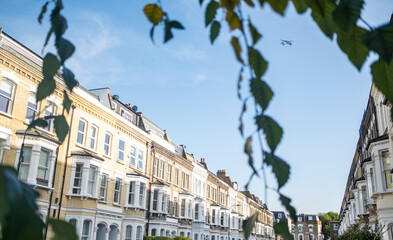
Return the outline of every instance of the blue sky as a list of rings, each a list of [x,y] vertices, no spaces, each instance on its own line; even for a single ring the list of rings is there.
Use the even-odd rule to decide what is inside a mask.
[[[138,0],[96,1],[78,1],[64,0],[64,14],[68,20],[69,27],[65,35],[78,47],[76,53],[66,65],[73,70],[81,84],[87,88],[111,87],[111,93],[119,95],[122,102],[137,105],[144,114],[162,128],[167,130],[170,138],[180,144],[186,144],[188,152],[194,153],[197,158],[206,158],[210,171],[225,169],[232,179],[242,186],[247,182],[250,173],[243,150],[243,141],[237,129],[241,104],[236,95],[236,84],[239,68],[229,43],[230,37],[226,25],[213,46],[209,42],[209,30],[204,28],[204,14],[197,1],[162,1],[164,7],[169,13],[170,18],[179,20],[186,27],[186,31],[175,31],[175,38],[166,44],[162,44],[162,29],[156,29],[155,46],[149,39],[150,25],[141,10],[147,1]],[[284,129],[284,137],[276,152],[292,165],[290,182],[283,188],[283,193],[291,197],[298,212],[313,213],[332,211],[339,211],[350,166],[358,137],[358,130],[367,101],[371,83],[369,59],[360,73],[353,67],[335,43],[326,38],[311,19],[309,11],[299,17],[291,4],[284,17],[272,13],[269,6],[248,12],[264,37],[257,46],[270,63],[264,78],[276,93],[267,112],[276,119]],[[4,31],[34,51],[40,54],[48,26],[48,15],[44,19],[44,25],[38,25],[37,18],[44,1],[14,0],[3,2],[0,11],[0,25]],[[362,17],[374,27],[388,21],[393,8],[392,0],[368,0]],[[262,179],[254,179],[250,188],[255,194],[265,199]],[[272,210],[282,209],[275,193],[268,191],[268,207]],[[254,129],[252,114],[247,114],[245,121],[247,134],[251,133]],[[292,47],[280,45],[280,39],[296,39]],[[267,181],[270,186],[275,186],[275,180],[270,176]]]

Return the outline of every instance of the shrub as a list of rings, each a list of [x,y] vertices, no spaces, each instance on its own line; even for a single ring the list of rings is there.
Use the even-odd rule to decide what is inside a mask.
[[[368,225],[361,227],[358,225],[353,226],[337,238],[335,239],[339,240],[355,240],[353,239],[360,240],[382,240],[382,228],[378,224],[373,228]]]

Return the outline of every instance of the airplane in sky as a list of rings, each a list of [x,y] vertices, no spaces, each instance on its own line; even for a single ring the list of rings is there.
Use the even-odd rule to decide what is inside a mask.
[[[293,44],[294,40],[295,39],[290,40],[286,40],[280,39],[281,41],[281,45],[283,46],[287,45],[291,46]]]

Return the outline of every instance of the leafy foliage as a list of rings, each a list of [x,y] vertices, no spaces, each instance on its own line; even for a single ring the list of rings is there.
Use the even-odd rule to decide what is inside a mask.
[[[49,221],[49,225],[50,225],[53,232],[53,235],[52,240],[77,240],[78,238],[74,226],[67,222],[56,219],[50,219]]]
[[[281,221],[279,222],[274,224],[274,231],[276,235],[280,235],[281,237],[280,239],[288,240],[292,240],[293,238],[293,237],[290,232],[288,228],[288,222],[286,221]]]
[[[0,216],[1,234],[3,239],[24,240],[24,239],[41,240],[42,238],[42,231],[44,224],[38,215],[37,210],[36,200],[39,194],[32,188],[18,179],[15,169],[10,167],[0,166],[0,205],[1,207]]]
[[[329,239],[330,235],[330,221],[337,221],[339,220],[339,216],[338,213],[329,211],[331,212],[323,213],[319,213],[318,216],[321,222],[322,226],[322,234],[324,235],[324,239],[326,240]]]
[[[382,240],[382,229],[378,224],[373,228],[367,225],[360,227],[359,225],[355,225],[349,229],[343,234],[338,237],[337,240],[351,240],[355,239],[360,240],[370,240],[368,239],[377,240]]]
[[[254,214],[245,220],[243,221],[243,225],[242,227],[244,234],[245,239],[247,240],[251,234],[253,229],[255,225],[255,224],[258,214],[256,213]]]

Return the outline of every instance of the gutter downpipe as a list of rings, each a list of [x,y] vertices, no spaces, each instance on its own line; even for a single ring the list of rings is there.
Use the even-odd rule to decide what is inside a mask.
[[[152,169],[152,173],[150,177],[148,193],[148,198],[147,215],[146,232],[146,236],[149,236],[149,232],[150,218],[150,213],[151,191],[151,186],[153,178],[153,175],[154,167]],[[153,164],[154,166],[155,153],[155,146],[153,145],[150,147],[152,148],[151,153],[153,153]]]
[[[68,138],[67,148],[65,158],[65,162],[63,174],[61,190],[58,210],[57,219],[59,219],[61,210],[62,201],[64,189],[65,179],[65,177],[67,169],[67,164],[69,156],[69,150],[71,135],[72,126],[74,114],[74,111],[76,107],[77,106],[73,105],[71,106],[72,110],[71,119],[69,131]]]

